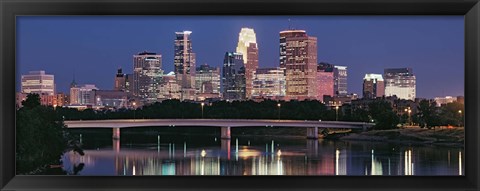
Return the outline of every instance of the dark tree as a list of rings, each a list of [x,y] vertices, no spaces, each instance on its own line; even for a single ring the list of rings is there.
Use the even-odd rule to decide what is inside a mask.
[[[22,102],[23,107],[27,108],[31,108],[30,109],[41,105],[40,98],[39,94],[38,94],[32,93],[34,94],[29,94],[27,95],[27,99],[23,101]]]
[[[369,110],[371,118],[373,119],[376,124],[374,128],[377,129],[390,129],[397,128],[397,124],[399,123],[399,118],[393,110],[393,109],[390,103],[384,100],[375,100],[375,101],[369,104]]]
[[[418,107],[418,112],[417,114],[420,125],[420,127],[426,127],[430,129],[431,128],[440,125],[440,119],[436,106],[436,102],[432,100],[421,100]]]
[[[38,94],[29,94],[24,102],[24,107],[18,110],[17,109],[16,122],[16,166],[17,174],[33,174],[42,173],[50,164],[60,164],[60,158],[67,149],[71,142],[65,128],[62,118],[58,116],[52,107],[41,106]]]

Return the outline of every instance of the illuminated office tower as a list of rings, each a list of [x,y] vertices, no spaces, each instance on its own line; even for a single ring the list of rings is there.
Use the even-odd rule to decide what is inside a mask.
[[[384,96],[385,94],[385,89],[384,80],[381,74],[366,74],[363,80],[363,98],[371,99],[375,99],[375,98]]]
[[[308,34],[303,30],[287,30],[280,32],[280,68],[285,70],[286,80],[286,100],[295,100],[316,99],[317,95],[317,87],[316,83],[317,79],[317,38],[306,35]]]
[[[192,43],[190,37],[192,31],[184,31],[182,32],[176,32],[176,37],[174,43],[174,70],[176,77],[177,82],[181,85],[182,93],[181,100],[195,100],[195,72],[196,68],[195,63],[195,53],[192,52]]]
[[[162,56],[158,54],[145,51],[133,56],[133,61],[134,65],[133,70],[133,95],[139,98],[146,103],[152,103],[157,101],[157,87],[161,80],[163,75],[162,64]]]
[[[50,75],[45,73],[46,72],[42,70],[40,71],[30,71],[29,74],[23,75],[21,77],[21,92],[27,94],[31,93],[35,93],[41,95],[43,94],[48,95],[54,95],[55,93],[55,88],[54,75]]]
[[[393,68],[384,70],[385,88],[385,96],[395,96],[400,99],[415,100],[416,96],[416,78],[411,68]]]
[[[321,62],[323,63],[318,63],[317,72],[317,100],[320,100],[321,102],[325,101],[323,99],[324,96],[329,96],[333,97],[334,95],[334,77],[333,72],[334,66],[330,64]]]
[[[243,54],[243,58],[245,69],[246,92],[246,97],[247,99],[251,98],[253,81],[253,73],[257,70],[258,66],[258,48],[256,40],[256,36],[254,30],[250,28],[242,28],[239,34],[239,38],[237,47],[236,52]]]
[[[256,70],[253,81],[252,97],[255,98],[278,99],[282,99],[285,95],[285,87],[286,83],[285,80],[285,76],[283,72],[280,68],[260,68]]]
[[[345,66],[334,66],[334,92],[336,96],[346,96],[348,92],[347,89],[347,76],[348,78],[347,67]]]
[[[90,84],[86,84],[83,86],[74,86],[70,88],[70,105],[94,105],[95,103],[95,91],[99,89],[94,85]]]
[[[224,59],[222,74],[222,87],[223,99],[231,101],[234,100],[241,100],[245,99],[245,71],[243,59],[243,55],[241,53],[231,52],[226,52]]]
[[[209,66],[208,64],[204,64],[196,68],[195,85],[197,94],[219,94],[220,92],[220,68],[216,67]]]

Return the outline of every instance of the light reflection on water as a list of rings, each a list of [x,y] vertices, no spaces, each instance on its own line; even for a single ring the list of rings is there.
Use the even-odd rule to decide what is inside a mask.
[[[81,156],[72,152],[66,153],[63,157],[65,171],[70,171],[81,164],[85,165],[78,175],[124,175],[128,176],[135,175],[463,175],[464,170],[463,149],[455,148],[443,148],[422,146],[414,147],[354,142],[327,141],[317,140],[297,140],[303,144],[291,144],[274,140],[261,143],[250,144],[250,140],[242,140],[240,144],[238,140],[218,140],[218,146],[212,145],[205,146],[199,145],[189,145],[188,140],[180,143],[156,143],[147,145],[125,146],[118,141],[112,141],[112,146],[102,148],[85,150],[85,155]]]

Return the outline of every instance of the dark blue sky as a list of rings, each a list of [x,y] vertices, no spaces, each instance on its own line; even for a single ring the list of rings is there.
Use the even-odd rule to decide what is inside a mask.
[[[464,94],[464,16],[278,16],[67,16],[34,16],[17,17],[17,90],[19,90],[19,76],[33,70],[44,70],[50,74],[54,74],[58,92],[67,92],[74,73],[78,84],[92,83],[101,89],[113,89],[114,77],[117,67],[122,67],[126,73],[132,73],[132,55],[145,50],[162,54],[163,69],[168,72],[173,70],[173,44],[176,31],[191,30],[193,49],[197,56],[197,65],[205,63],[221,67],[225,51],[234,51],[238,41],[238,34],[243,26],[255,29],[259,50],[259,67],[275,67],[279,65],[279,32],[289,27],[306,30],[308,35],[318,37],[318,60],[348,67],[348,92],[361,95],[363,78],[366,73],[383,73],[384,68],[412,67],[417,79],[417,97],[430,98],[449,95],[455,96]]]

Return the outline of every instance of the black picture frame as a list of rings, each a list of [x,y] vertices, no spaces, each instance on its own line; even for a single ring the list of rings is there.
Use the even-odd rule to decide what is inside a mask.
[[[0,85],[0,188],[4,190],[464,190],[479,190],[479,130],[479,85],[480,23],[480,4],[478,0],[255,0],[106,0],[102,1],[86,0],[0,0],[0,36],[1,40],[0,53]],[[465,176],[394,177],[388,176],[347,176],[343,177],[335,176],[259,176],[237,177],[162,177],[152,176],[132,177],[94,176],[15,176],[15,65],[15,17],[21,15],[183,15],[465,15],[465,117],[466,121]]]

